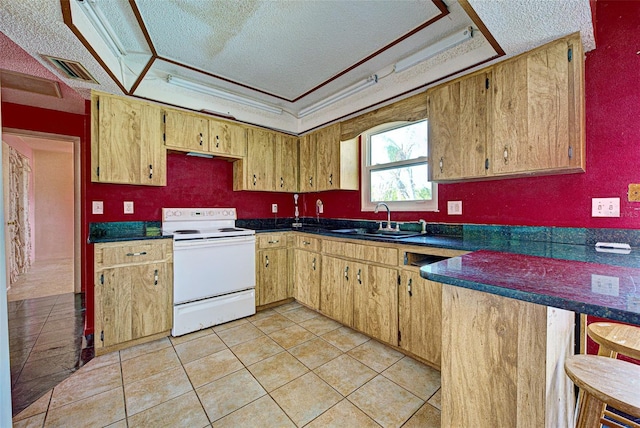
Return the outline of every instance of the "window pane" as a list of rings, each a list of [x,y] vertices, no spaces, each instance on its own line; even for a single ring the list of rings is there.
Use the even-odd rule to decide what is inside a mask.
[[[371,183],[371,202],[394,201],[432,200],[432,184],[428,180],[428,167],[425,163],[420,165],[382,170],[375,170],[371,171],[370,179]]]
[[[406,160],[428,155],[427,145],[428,137],[427,121],[424,121],[416,123],[376,134],[370,136],[370,152],[371,154],[370,165],[374,165]]]

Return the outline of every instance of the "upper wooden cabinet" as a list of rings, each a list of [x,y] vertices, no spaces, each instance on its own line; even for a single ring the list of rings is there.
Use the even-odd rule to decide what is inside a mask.
[[[316,152],[317,133],[313,132],[300,137],[299,142],[299,192],[316,192],[317,176],[317,161]]]
[[[584,71],[582,46],[579,33],[558,40],[476,73],[433,88],[428,91],[428,101],[430,136],[430,172],[432,181],[455,181],[479,178],[574,172],[584,172],[584,149],[585,145],[584,122]]]
[[[439,181],[483,177],[487,175],[488,164],[487,159],[487,139],[489,134],[488,111],[490,104],[489,87],[491,80],[491,71],[471,75],[437,87],[429,91],[427,101],[429,108],[429,137],[431,165],[431,181]]]
[[[166,151],[162,141],[162,112],[160,106],[123,97],[119,97],[97,92],[92,92],[91,159],[92,182],[162,186],[166,186]]]
[[[558,170],[584,170],[584,161],[583,52],[579,34],[555,41],[535,50],[495,66],[494,73],[492,120],[493,126],[492,150],[493,154],[492,171],[494,175],[543,172]]]
[[[275,190],[275,161],[276,133],[271,131],[264,130],[256,128],[247,128],[247,154],[246,158],[234,164],[234,190],[244,190],[271,191]]]
[[[298,138],[292,136],[281,134],[276,135],[275,162],[275,190],[283,192],[297,192],[299,179],[298,146]]]
[[[209,152],[209,126],[208,119],[202,115],[192,114],[175,110],[164,110],[165,134],[165,145],[170,148],[181,150],[204,152]]]
[[[225,121],[209,119],[209,152],[219,155],[228,155],[231,157],[242,157],[246,156],[247,146],[246,128],[242,126]]]

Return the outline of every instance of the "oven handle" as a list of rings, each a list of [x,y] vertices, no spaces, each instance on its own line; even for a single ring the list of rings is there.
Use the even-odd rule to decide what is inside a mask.
[[[255,236],[249,236],[226,238],[216,238],[193,240],[174,241],[173,245],[175,250],[186,250],[195,248],[223,246],[248,244],[255,245]]]

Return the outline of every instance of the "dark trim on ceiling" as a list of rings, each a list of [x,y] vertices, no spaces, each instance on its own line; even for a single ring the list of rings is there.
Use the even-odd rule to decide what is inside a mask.
[[[144,22],[141,14],[135,0],[129,0],[129,4],[135,16],[138,23],[139,27],[143,33],[144,36],[151,51],[152,57],[158,57],[158,55],[149,33]]]
[[[484,23],[477,14],[473,7],[469,4],[468,0],[458,0],[459,4],[471,19],[490,44],[494,49],[499,56],[504,56],[505,52],[487,28]]]
[[[81,42],[103,69],[111,78],[121,90],[125,94],[130,94],[123,85],[111,71],[75,25],[73,23],[70,2],[71,0],[60,0],[61,8],[63,17],[63,21],[76,36],[80,42]]]
[[[154,54],[152,56],[147,63],[134,83],[131,88],[129,92],[129,94],[133,94],[141,83],[148,72],[157,58]]]

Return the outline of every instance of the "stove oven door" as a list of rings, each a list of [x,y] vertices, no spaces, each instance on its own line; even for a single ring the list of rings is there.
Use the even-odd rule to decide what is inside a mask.
[[[255,235],[247,236],[174,241],[174,305],[249,289],[255,288]]]

